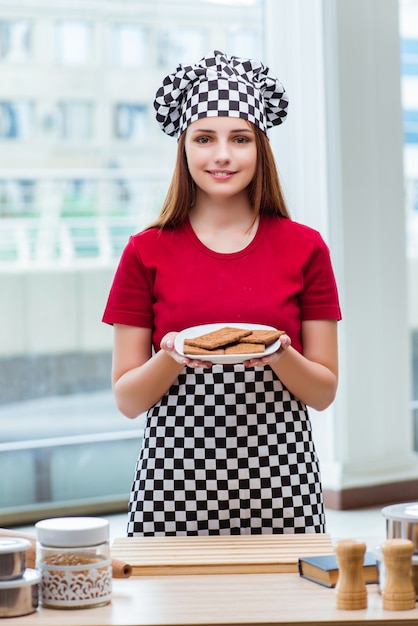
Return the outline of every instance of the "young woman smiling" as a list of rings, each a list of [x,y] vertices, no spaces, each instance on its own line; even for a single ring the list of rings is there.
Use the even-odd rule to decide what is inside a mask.
[[[147,411],[146,427],[134,477],[129,507],[128,535],[219,534],[325,532],[325,522],[319,466],[314,446],[307,405],[323,411],[334,399],[338,381],[337,322],[341,316],[329,251],[319,232],[290,220],[266,130],[283,122],[287,113],[288,100],[283,86],[262,63],[214,51],[194,66],[181,66],[164,80],[154,102],[158,121],[166,134],[178,136],[177,159],[172,181],[158,219],[148,229],[129,238],[114,279],[103,319],[114,326],[113,387],[117,406],[129,419]],[[175,343],[178,333],[190,327],[214,323],[264,325],[285,330],[272,354],[251,355],[239,363],[215,363],[185,356]]]

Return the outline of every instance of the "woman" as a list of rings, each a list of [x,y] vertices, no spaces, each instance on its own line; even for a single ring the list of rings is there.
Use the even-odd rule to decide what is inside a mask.
[[[319,233],[290,219],[284,200],[266,131],[286,118],[288,102],[284,88],[261,62],[230,57],[216,50],[194,66],[182,66],[165,78],[153,104],[161,127],[168,135],[178,135],[178,154],[173,179],[158,220],[149,228],[129,239],[114,279],[103,320],[114,325],[113,387],[118,409],[131,419],[147,411],[147,423],[131,492],[128,535],[219,534],[325,532],[325,520],[319,469],[306,405],[323,411],[335,398],[338,377],[337,322],[341,316],[329,252]],[[269,325],[285,331],[274,354],[253,358],[236,365],[213,364],[181,355],[175,348],[175,333],[196,325],[234,322]]]

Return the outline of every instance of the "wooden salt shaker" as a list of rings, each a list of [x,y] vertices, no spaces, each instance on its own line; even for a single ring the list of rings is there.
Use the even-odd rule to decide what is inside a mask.
[[[336,587],[336,605],[338,609],[349,610],[354,610],[367,608],[367,591],[364,580],[363,571],[364,556],[367,544],[352,540],[342,540],[337,542],[336,547],[336,553],[339,570],[338,579]]]
[[[385,585],[382,592],[383,606],[384,610],[407,610],[415,608],[416,600],[416,594],[412,578],[412,555],[414,550],[414,546],[413,542],[407,539],[396,538],[387,540],[382,544],[382,550],[385,567]]]

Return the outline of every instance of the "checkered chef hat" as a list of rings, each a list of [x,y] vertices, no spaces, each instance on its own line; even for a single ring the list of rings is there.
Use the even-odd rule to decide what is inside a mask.
[[[171,136],[179,135],[193,122],[200,118],[224,116],[243,118],[255,124],[265,133],[269,127],[281,124],[287,116],[288,99],[285,89],[278,79],[271,75],[269,69],[259,61],[232,56],[228,58],[225,53],[215,50],[204,57],[195,65],[179,65],[176,71],[165,78],[155,97],[154,105],[157,120],[164,132]]]

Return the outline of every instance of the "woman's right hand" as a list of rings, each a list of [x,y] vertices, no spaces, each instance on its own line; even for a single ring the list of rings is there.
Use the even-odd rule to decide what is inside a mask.
[[[198,359],[192,359],[178,353],[175,348],[175,339],[178,333],[176,332],[168,332],[162,339],[160,343],[160,348],[170,355],[176,362],[192,368],[197,368],[201,367],[206,368],[210,368],[212,365],[212,363],[207,361],[202,361]]]

